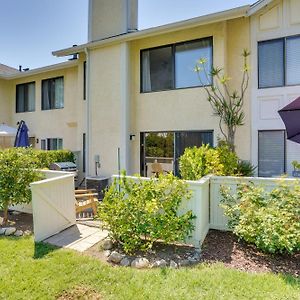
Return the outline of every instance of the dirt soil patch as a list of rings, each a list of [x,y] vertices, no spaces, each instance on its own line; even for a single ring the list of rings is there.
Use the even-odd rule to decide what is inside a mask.
[[[82,286],[78,286],[73,289],[68,291],[64,291],[61,295],[56,298],[58,300],[73,300],[77,299],[84,300],[101,300],[103,299],[100,294],[99,294],[94,290],[87,287]]]
[[[22,213],[14,214],[13,212],[9,212],[9,216],[8,218],[9,220],[7,225],[1,227],[14,227],[18,230],[26,231],[27,230],[33,232],[33,216],[30,214]],[[0,211],[0,217],[3,217],[3,213],[4,212]]]
[[[269,255],[258,251],[254,245],[250,245],[242,241],[238,241],[237,237],[233,233],[214,230],[210,230],[203,244],[202,249],[201,261],[211,263],[218,262],[222,262],[228,267],[250,272],[269,272],[289,274],[300,278],[300,252],[293,255]]]

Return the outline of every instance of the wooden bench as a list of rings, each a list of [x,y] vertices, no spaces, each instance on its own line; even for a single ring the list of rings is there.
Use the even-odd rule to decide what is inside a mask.
[[[86,190],[82,189],[80,190],[75,190],[75,200],[76,214],[82,213],[88,209],[92,209],[92,210],[94,217],[97,213],[98,197],[98,193],[93,189]]]

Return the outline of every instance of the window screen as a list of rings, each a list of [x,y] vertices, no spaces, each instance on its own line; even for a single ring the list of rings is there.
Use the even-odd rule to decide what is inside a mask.
[[[258,73],[259,79],[259,88],[273,87],[282,86],[284,85],[284,42],[283,38],[278,40],[274,40],[262,42],[258,43],[258,61],[259,75]]]
[[[258,143],[259,141],[258,150],[259,148],[258,155],[258,172],[259,176],[266,177],[281,176],[285,171],[285,132],[281,130],[276,131],[259,131],[258,136]]]
[[[300,84],[300,37],[290,37],[292,38],[287,38],[286,43],[286,84],[289,85],[293,85]]]

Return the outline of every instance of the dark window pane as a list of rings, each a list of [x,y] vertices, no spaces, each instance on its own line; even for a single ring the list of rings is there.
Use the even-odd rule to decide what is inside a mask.
[[[142,91],[144,92],[164,90],[172,89],[174,87],[173,78],[173,69],[172,50],[172,46],[148,50],[142,52]]]
[[[194,70],[196,64],[199,59],[202,58],[206,59],[206,63],[205,66],[207,74],[210,74],[212,66],[212,39],[209,38],[194,42],[189,42],[182,44],[176,46],[175,51],[175,68],[176,88],[180,88],[197,86],[206,85],[210,85],[212,80],[210,75],[206,76],[204,71],[200,73],[200,80],[197,74]]]
[[[197,146],[195,147],[200,147],[204,144],[208,144],[213,147],[213,133],[212,131],[202,132],[197,131],[193,132],[187,132],[189,131],[185,132],[176,132],[175,135],[175,175],[179,175],[179,160],[180,156],[182,156],[186,148],[192,147]]]
[[[258,160],[258,175],[264,177],[269,177],[278,176],[282,175],[285,171],[285,135],[284,131],[260,131],[258,134],[259,140],[259,144],[258,149],[259,147]]]
[[[35,84],[33,81],[32,83],[28,83],[22,84],[16,86],[16,111],[17,113],[22,112],[30,112],[35,110]]]
[[[289,85],[293,85],[300,84],[300,37],[291,37],[293,38],[288,38],[286,41],[286,84]]]
[[[83,100],[86,100],[86,60],[83,64]]]
[[[64,82],[63,77],[58,77],[60,78],[55,78],[42,81],[42,110],[47,110],[52,109],[63,108],[64,106]]]
[[[275,40],[263,42],[258,43],[258,61],[259,75],[258,73],[259,79],[259,88],[273,87],[282,86],[284,85],[284,42],[283,38],[278,40]]]

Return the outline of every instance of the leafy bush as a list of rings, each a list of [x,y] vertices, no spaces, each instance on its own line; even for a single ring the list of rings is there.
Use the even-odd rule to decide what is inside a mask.
[[[105,227],[110,231],[110,235],[112,239],[120,244],[125,252],[129,253],[138,250],[146,250],[152,247],[153,242],[157,240],[163,240],[168,243],[171,242],[184,240],[192,231],[195,227],[192,223],[193,216],[191,211],[178,216],[178,209],[183,199],[189,199],[191,195],[187,188],[187,184],[170,174],[164,176],[162,175],[157,179],[152,178],[146,181],[139,179],[136,181],[127,178],[123,176],[119,179],[115,181],[106,193],[102,204],[99,206],[98,215]]]
[[[237,174],[241,176],[246,176],[250,177],[254,176],[254,172],[256,168],[257,167],[253,166],[249,161],[242,160],[239,160],[237,167]]]
[[[220,143],[218,147],[214,148],[209,147],[209,145],[203,145],[200,147],[186,148],[184,154],[180,157],[179,164],[180,174],[183,179],[188,180],[198,180],[202,177],[209,174],[213,174],[219,176],[253,176],[255,168],[251,164],[250,162],[242,161],[240,160],[235,152],[231,151],[228,145],[224,143]]]
[[[71,151],[67,150],[47,150],[49,151],[41,150],[33,150],[32,154],[35,156],[36,164],[37,168],[49,168],[51,164],[51,163],[58,162],[75,162],[74,154]]]
[[[39,179],[40,175],[35,171],[36,167],[36,163],[35,156],[32,149],[18,148],[11,148],[0,151],[0,208],[4,211],[4,224],[7,220],[7,211],[9,206],[18,204],[23,203],[29,203],[31,200],[31,192],[29,188],[30,183]]]
[[[229,226],[237,236],[250,243],[254,244],[260,249],[266,252],[273,253],[293,253],[300,250],[300,189],[299,182],[294,185],[280,184],[270,192],[266,192],[262,187],[257,187],[252,184],[246,185],[239,185],[235,197],[231,194],[229,189],[222,187],[221,192],[223,198],[221,206],[225,209],[225,215],[229,217]]]

